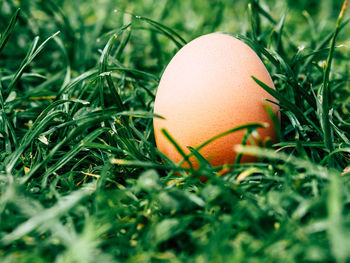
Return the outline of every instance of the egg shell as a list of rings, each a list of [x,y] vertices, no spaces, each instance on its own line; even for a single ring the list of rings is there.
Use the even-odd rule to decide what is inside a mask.
[[[154,129],[157,148],[177,164],[183,158],[160,130],[165,128],[186,153],[190,153],[188,146],[195,147],[212,137],[239,125],[256,122],[268,123],[270,127],[257,129],[259,135],[263,140],[269,136],[275,142],[276,134],[272,122],[264,107],[267,99],[277,101],[256,83],[251,76],[255,77],[269,86],[274,87],[271,77],[257,54],[247,45],[241,41],[229,35],[218,33],[211,33],[197,38],[182,47],[172,59],[166,68],[159,83],[154,106],[154,113],[160,115],[166,119],[154,118]],[[201,149],[200,153],[214,166],[234,163],[237,154],[234,150],[234,145],[241,144],[245,131],[238,131],[215,140]],[[242,162],[254,161],[253,157],[243,156]],[[198,161],[192,156],[190,160],[193,165],[198,168]],[[276,113],[279,108],[276,104],[268,103]]]

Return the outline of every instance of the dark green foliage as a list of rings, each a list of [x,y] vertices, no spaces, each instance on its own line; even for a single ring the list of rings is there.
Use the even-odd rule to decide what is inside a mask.
[[[350,138],[349,35],[348,16],[340,1],[243,1],[198,1],[152,0],[124,1],[108,0],[68,1],[48,0],[0,1],[0,262],[6,262],[263,262],[350,262]],[[275,144],[268,140],[260,143],[262,147],[240,146],[235,165],[212,167],[198,151],[213,140],[239,130],[246,130],[243,146],[261,123],[254,123],[235,127],[191,149],[188,156],[177,144],[175,138],[164,129],[164,134],[184,157],[182,163],[188,162],[187,169],[173,162],[155,148],[152,120],[156,116],[152,112],[157,86],[163,70],[178,49],[197,36],[217,31],[233,35],[250,45],[263,60],[274,80],[276,91],[252,76],[259,85],[278,99],[281,109],[281,121],[271,115],[276,126],[279,142]],[[259,162],[253,164],[239,163],[243,154],[259,155]],[[192,168],[188,157],[196,158],[202,163],[198,171]],[[206,183],[199,181],[201,175],[208,179]],[[220,177],[223,169],[228,172]]]

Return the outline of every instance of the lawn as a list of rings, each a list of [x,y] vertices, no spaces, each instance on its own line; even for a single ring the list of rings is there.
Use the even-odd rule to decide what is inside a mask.
[[[349,11],[341,0],[236,0],[201,1],[197,0],[46,0],[0,0],[0,263],[49,262],[65,263],[110,262],[333,262],[350,263],[350,40]],[[220,176],[220,167],[213,167],[200,158],[200,169],[185,168],[167,159],[156,147],[153,128],[153,109],[157,88],[164,69],[179,49],[194,38],[211,32],[227,32],[248,44],[261,58],[274,81],[275,91],[261,83],[261,87],[271,92],[280,103],[280,121],[276,121],[278,143],[266,141],[263,146],[240,146],[240,153],[259,156],[257,163],[236,163],[228,173]],[[204,174],[206,182],[199,180]]]

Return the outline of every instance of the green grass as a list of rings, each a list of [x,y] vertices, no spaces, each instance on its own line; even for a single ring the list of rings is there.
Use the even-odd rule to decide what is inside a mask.
[[[62,1],[0,0],[0,261],[5,263],[24,262],[309,262],[350,262],[350,156],[349,15],[339,1],[269,1],[249,0],[194,1],[157,0],[119,1],[114,0]],[[276,91],[255,79],[258,84],[278,99],[281,109],[281,122],[277,123],[279,142],[273,145],[267,141],[264,148],[242,146],[237,148],[242,153],[259,155],[259,162],[253,164],[239,163],[226,176],[219,176],[220,167],[212,167],[198,152],[201,147],[220,136],[245,128],[249,134],[261,124],[248,124],[220,134],[184,155],[184,163],[193,154],[202,164],[199,170],[184,168],[169,159],[155,148],[152,121],[155,116],[152,112],[157,86],[163,70],[175,52],[194,37],[216,31],[230,33],[250,45],[263,60],[275,83]],[[164,131],[164,135],[182,152],[172,135]],[[204,184],[197,178],[204,174],[209,180]]]

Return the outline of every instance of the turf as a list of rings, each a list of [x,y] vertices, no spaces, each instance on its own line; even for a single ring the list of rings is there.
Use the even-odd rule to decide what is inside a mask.
[[[20,262],[293,262],[350,262],[350,154],[349,17],[346,7],[341,1],[258,1],[210,1],[140,0],[136,1],[96,0],[0,1],[0,261],[5,263]],[[281,120],[274,119],[279,142],[275,144],[265,140],[260,147],[236,147],[241,153],[259,155],[259,162],[247,164],[237,162],[233,170],[223,176],[219,176],[221,167],[212,167],[199,153],[200,147],[192,148],[190,152],[202,162],[199,170],[184,168],[163,156],[155,147],[152,120],[155,116],[152,112],[157,86],[163,70],[173,55],[187,42],[200,35],[218,31],[232,34],[252,47],[264,62],[274,80],[276,91],[255,79],[258,84],[278,99],[281,109]],[[218,135],[214,139],[242,128],[250,133],[261,124],[247,124]],[[172,135],[164,130],[164,135],[182,152]],[[203,183],[197,178],[204,174],[209,180]]]

